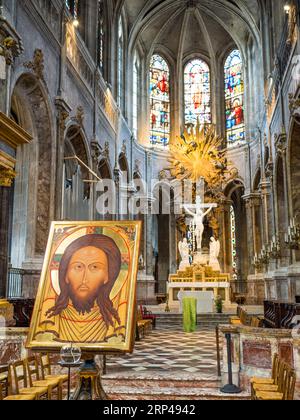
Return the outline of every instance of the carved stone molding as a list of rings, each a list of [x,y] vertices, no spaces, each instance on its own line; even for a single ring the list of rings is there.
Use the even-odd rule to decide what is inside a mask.
[[[42,50],[40,49],[36,49],[34,53],[33,60],[28,62],[26,62],[22,65],[26,68],[32,71],[38,79],[43,81],[44,82],[45,82],[44,73],[44,67],[45,69],[44,62],[44,55]]]

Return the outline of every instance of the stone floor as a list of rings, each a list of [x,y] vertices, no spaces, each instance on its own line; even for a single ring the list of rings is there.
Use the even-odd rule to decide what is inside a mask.
[[[178,374],[185,375],[196,374],[217,375],[217,359],[215,329],[201,328],[196,332],[188,335],[181,330],[173,330],[167,329],[155,330],[148,336],[141,341],[136,343],[134,352],[133,354],[120,357],[110,357],[107,361],[107,373],[112,374],[116,372],[119,374],[127,372],[159,374],[165,373],[174,375]]]
[[[134,354],[120,357],[114,356],[107,358],[107,373],[103,377],[103,386],[110,400],[214,400],[249,399],[249,394],[243,393],[238,396],[228,396],[220,393],[221,382],[217,374],[217,360],[215,328],[210,328],[198,326],[198,330],[194,333],[188,334],[184,333],[181,328],[169,326],[155,330],[141,341],[136,343]]]

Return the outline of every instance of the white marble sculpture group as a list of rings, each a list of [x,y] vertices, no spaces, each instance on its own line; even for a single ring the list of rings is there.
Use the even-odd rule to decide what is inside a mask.
[[[213,203],[203,204],[200,194],[196,198],[196,205],[187,205],[183,206],[187,214],[193,217],[192,221],[193,229],[197,246],[197,251],[193,257],[193,262],[196,264],[201,264],[206,265],[208,258],[202,252],[202,243],[204,230],[204,226],[203,222],[206,215],[210,213],[212,209],[217,207],[217,204]],[[218,260],[220,252],[220,241],[212,237],[210,241],[209,266],[215,271],[221,271],[220,265]],[[183,240],[179,242],[179,250],[181,258],[181,262],[179,267],[179,271],[183,271],[190,266],[190,250],[188,242],[185,237]],[[204,213],[203,209],[208,209]]]

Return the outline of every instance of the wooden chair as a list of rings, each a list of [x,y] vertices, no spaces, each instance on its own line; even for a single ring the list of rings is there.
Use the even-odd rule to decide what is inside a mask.
[[[144,337],[147,333],[152,331],[152,320],[150,319],[143,319],[143,316],[140,308],[138,308],[137,313],[137,326],[140,337]]]
[[[269,385],[267,386],[274,385],[278,385],[279,378],[280,372],[280,367],[281,363],[278,354],[276,353],[273,358],[272,373],[271,378],[267,378],[255,377],[251,378],[250,382],[251,384],[251,393],[253,400],[255,396],[255,392],[259,385]]]
[[[51,400],[52,394],[55,389],[57,392],[57,398],[58,400],[62,399],[62,385],[60,379],[56,378],[50,379],[42,379],[40,375],[38,361],[36,355],[25,359],[25,365],[27,370],[29,381],[29,387],[48,387],[48,399]]]
[[[257,389],[255,392],[255,400],[271,400],[275,401],[284,400],[293,400],[294,396],[296,380],[296,375],[295,370],[291,368],[288,364],[282,362],[281,365],[280,374],[279,378],[278,385],[268,385],[270,386],[265,385],[264,389]],[[263,385],[260,386],[263,387]]]
[[[44,354],[40,354],[40,362],[42,378],[44,380],[59,380],[60,382],[61,387],[61,391],[62,393],[63,387],[63,385],[68,383],[68,375],[64,374],[58,374],[56,375],[52,374],[52,367],[50,357],[48,353]],[[63,396],[61,393],[60,399],[62,400]]]
[[[29,401],[36,400],[36,396],[32,394],[33,395],[9,395],[5,397],[3,397],[3,387],[1,383],[0,385],[0,401]]]
[[[16,394],[27,395],[34,395],[37,400],[44,399],[49,399],[49,389],[47,386],[39,387],[28,387],[28,380],[27,376],[26,367],[24,361],[19,361],[12,364],[12,367],[14,378]],[[51,394],[50,397],[51,399]]]
[[[250,322],[249,321],[247,312],[243,309],[242,308],[238,308],[238,315],[235,317],[231,317],[230,321],[232,325],[245,325],[245,326],[249,325]]]

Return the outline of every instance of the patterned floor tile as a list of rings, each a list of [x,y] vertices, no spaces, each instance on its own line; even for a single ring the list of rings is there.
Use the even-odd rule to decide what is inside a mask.
[[[140,373],[147,372],[153,373],[165,371],[177,373],[195,373],[216,374],[217,364],[215,333],[214,329],[203,329],[192,334],[186,334],[179,330],[155,330],[148,336],[135,344],[134,354],[120,357],[109,357],[107,360],[107,374],[138,372]]]

